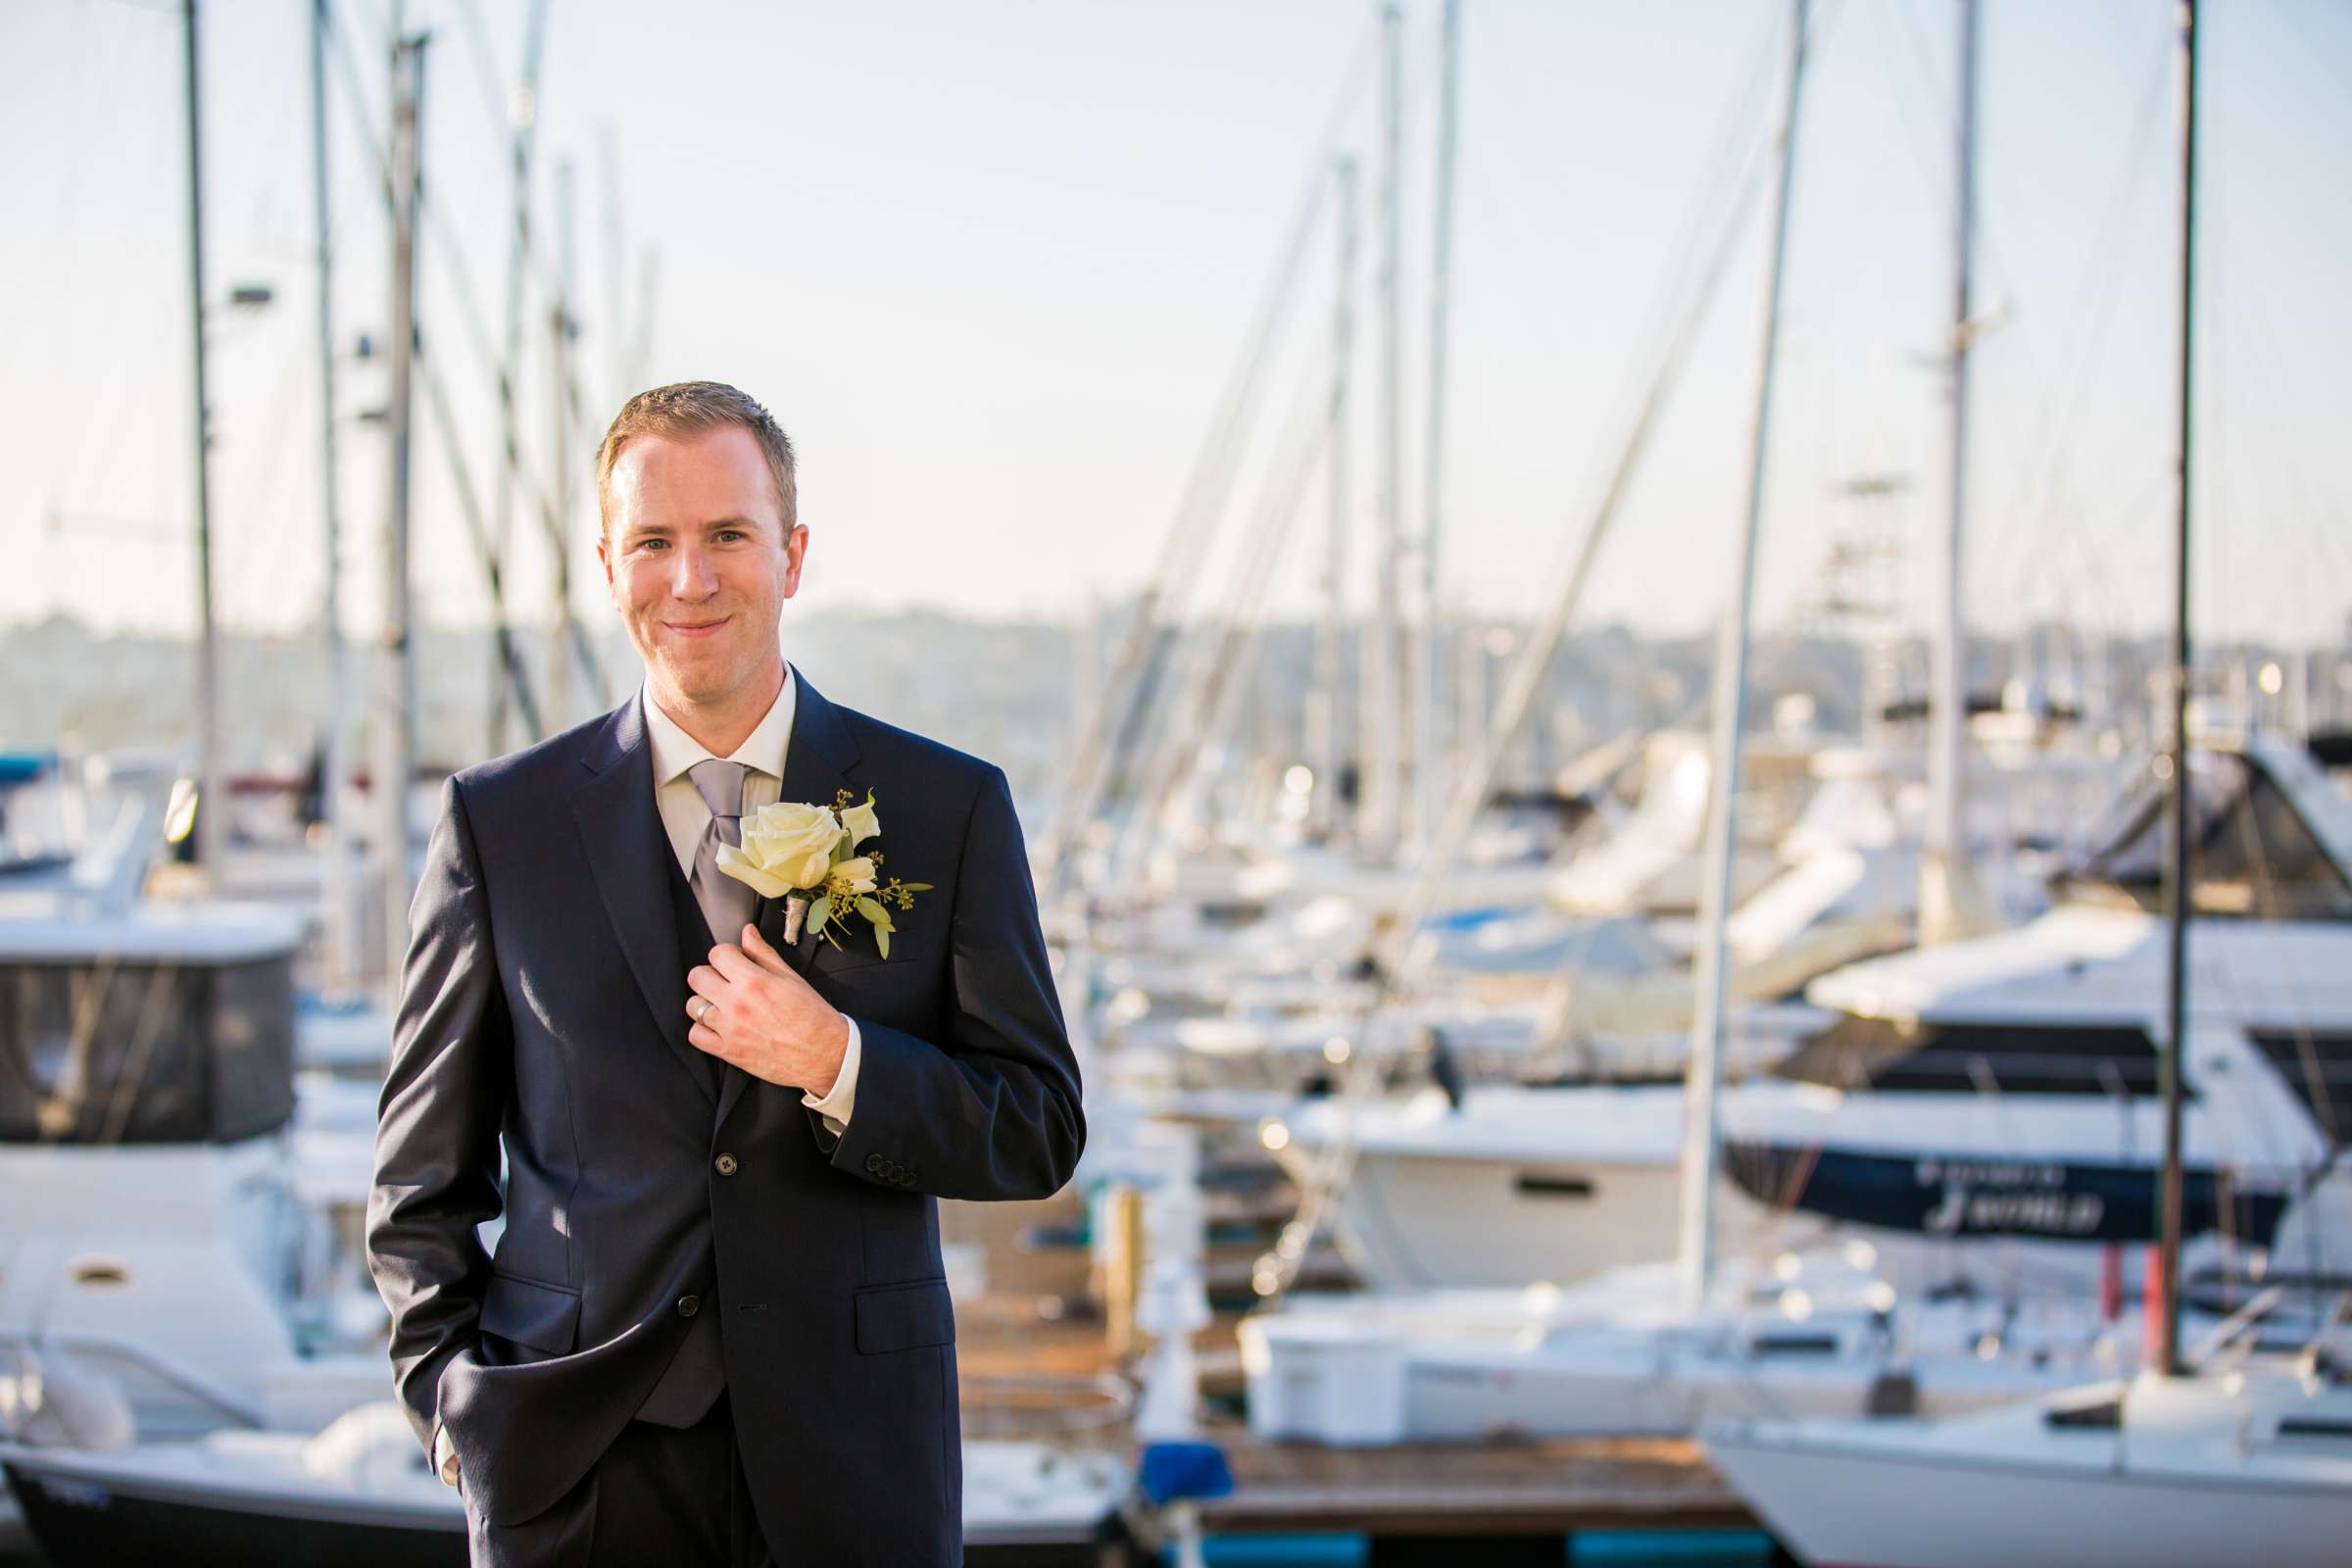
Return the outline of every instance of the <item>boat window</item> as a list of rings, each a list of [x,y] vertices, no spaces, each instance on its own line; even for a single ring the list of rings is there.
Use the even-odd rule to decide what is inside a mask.
[[[2328,1439],[2339,1440],[2352,1439],[2352,1420],[2318,1417],[2282,1417],[2278,1428],[2278,1436],[2281,1439]]]
[[[2281,1076],[2305,1100],[2332,1143],[2341,1146],[2352,1134],[2352,1034],[2340,1031],[2255,1031],[2249,1035]]]
[[[1750,1341],[1750,1353],[1759,1356],[1788,1354],[1831,1354],[1838,1350],[1840,1343],[1835,1334],[1812,1333],[1808,1334],[1759,1334]]]
[[[293,999],[290,958],[275,957],[243,963],[214,965],[106,959],[76,963],[23,963],[0,966],[0,1143],[174,1143],[233,1140],[271,1130],[288,1120],[293,1106]]]
[[[130,1273],[127,1263],[120,1257],[93,1255],[74,1259],[69,1264],[68,1276],[75,1285],[86,1288],[121,1288],[130,1283]]]
[[[1772,1069],[1774,1076],[1845,1090],[1869,1089],[1875,1092],[2044,1094],[2153,1097],[2159,1093],[2158,1054],[2146,1030],[2136,1026],[2105,1025],[2061,1026],[2028,1021],[1966,1024],[1846,1015],[1809,1038]]]
[[[1516,1191],[1525,1196],[1589,1200],[1596,1196],[1596,1186],[1590,1178],[1531,1172],[1521,1172],[1515,1179]]]
[[[2091,1397],[2053,1402],[2043,1408],[2044,1425],[2054,1428],[2097,1429],[2116,1429],[2121,1427],[2122,1402],[2120,1395],[2102,1390]]]
[[[2303,920],[2352,918],[2352,884],[2272,778],[2242,756],[2196,752],[2190,758],[2188,806],[2193,911],[2201,915]],[[2160,781],[2144,780],[2115,816],[2119,826],[2093,839],[2094,848],[2071,861],[2054,881],[2062,894],[2104,902],[2125,902],[2160,913],[2166,798]]]

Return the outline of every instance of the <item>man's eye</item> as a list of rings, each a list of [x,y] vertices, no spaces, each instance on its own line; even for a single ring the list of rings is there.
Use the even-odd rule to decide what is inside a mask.
[[[653,538],[640,541],[637,547],[640,551],[654,550],[660,548],[665,548],[667,541],[660,538]]]
[[[741,530],[729,529],[721,532],[718,536],[722,541],[729,541],[738,540],[748,536]]]

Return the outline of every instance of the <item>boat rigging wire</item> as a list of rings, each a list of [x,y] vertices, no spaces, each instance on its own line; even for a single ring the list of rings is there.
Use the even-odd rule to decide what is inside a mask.
[[[473,297],[463,248],[438,205],[418,195],[417,202],[422,226],[441,248],[441,260],[460,302],[460,316],[468,327],[476,352],[494,371],[500,360],[491,347],[486,325]],[[330,30],[331,53],[342,73],[358,144],[377,176],[387,202],[393,197],[390,165],[366,117],[365,100],[343,28]],[[549,491],[539,476],[525,468],[519,451],[504,453],[508,468],[539,515],[550,549],[562,553],[572,548]],[[612,694],[595,642],[571,607],[564,607],[564,620],[573,654],[591,688],[609,701]],[[437,400],[446,395],[433,389],[439,378],[436,361],[418,352],[416,369],[426,379],[428,395]],[[444,411],[437,411],[437,419],[445,424],[444,446],[453,465],[463,466],[461,450],[447,429],[456,421]],[[469,480],[461,489],[470,491]]]
[[[2141,203],[2134,201],[2159,166],[2150,156],[2172,86],[2173,41],[2160,36],[2144,71],[2145,81],[2131,134],[2127,135],[2105,206],[2065,320],[2081,324],[2076,352],[2060,354],[2062,368],[2054,376],[2040,371],[2030,337],[2015,338],[2014,348],[2035,382],[2048,389],[2039,413],[2029,424],[2030,444],[2017,468],[2008,505],[1987,514],[1993,528],[2007,524],[2006,536],[1991,537],[1983,558],[2017,561],[2018,573],[2004,598],[2024,605],[2049,574],[2041,551],[2020,547],[2031,541],[2061,540],[2079,556],[2080,584],[2114,602],[2110,579],[2080,516],[2069,527],[2060,514],[2070,494],[2062,477],[2069,456],[2077,452],[2095,373],[2104,367],[2123,290],[2115,285],[2131,254]],[[1980,224],[1979,244],[1990,272],[2003,272],[1987,224]],[[2123,617],[2111,610],[2110,623],[2120,625]]]
[[[1229,588],[1219,601],[1224,612],[1196,626],[1187,675],[1174,703],[1159,705],[1167,716],[1113,856],[1113,885],[1125,886],[1162,825],[1182,815],[1200,768],[1218,752],[1237,713],[1236,695],[1247,688],[1267,592],[1282,553],[1292,538],[1309,483],[1327,448],[1331,425],[1323,382],[1328,370],[1316,366],[1305,375],[1301,394],[1245,530],[1250,543],[1233,564]]]
[[[1358,1102],[1379,1087],[1388,1053],[1375,1047],[1364,1026],[1371,1016],[1405,992],[1427,958],[1418,930],[1435,903],[1443,877],[1468,839],[1501,757],[1516,740],[1578,604],[1594,561],[1646,452],[1648,441],[1696,337],[1789,128],[1783,122],[1753,150],[1747,176],[1717,234],[1700,288],[1650,379],[1637,421],[1614,466],[1599,506],[1587,523],[1546,619],[1523,642],[1480,752],[1457,780],[1439,827],[1424,846],[1409,892],[1384,933],[1377,924],[1368,957],[1374,978],[1369,1001],[1359,1010],[1352,1033],[1365,1044],[1348,1059],[1339,1103]],[[1352,1118],[1343,1114],[1310,1167],[1297,1213],[1253,1271],[1253,1285],[1267,1301],[1278,1300],[1294,1280],[1353,1163]],[[1838,12],[1834,5],[1811,23],[1799,56],[1818,53]]]
[[[1329,167],[1342,130],[1370,77],[1380,32],[1369,23],[1361,33],[1321,137],[1316,141],[1275,269],[1189,473],[1152,573],[1131,615],[1100,695],[1073,740],[1066,782],[1033,859],[1048,902],[1070,886],[1070,861],[1082,836],[1102,812],[1133,747],[1165,656],[1157,633],[1178,621],[1232,486],[1241,444],[1281,326],[1286,318],[1316,221],[1330,195]]]

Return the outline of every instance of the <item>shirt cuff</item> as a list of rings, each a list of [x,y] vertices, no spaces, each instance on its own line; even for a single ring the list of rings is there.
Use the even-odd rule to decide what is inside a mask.
[[[858,1021],[844,1017],[848,1027],[848,1040],[835,1082],[829,1092],[822,1098],[804,1092],[803,1104],[818,1112],[828,1131],[838,1137],[846,1127],[852,1114],[861,1054],[861,1039]]]
[[[445,1428],[436,1427],[432,1446],[434,1470],[444,1484],[454,1487],[460,1482],[459,1459],[450,1444]]]

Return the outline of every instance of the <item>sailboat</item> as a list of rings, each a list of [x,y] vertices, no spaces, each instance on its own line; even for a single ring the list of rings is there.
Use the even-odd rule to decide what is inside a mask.
[[[2289,1358],[2240,1350],[2215,1357],[2185,1378],[2150,1370],[2128,1382],[2099,1382],[2058,1396],[1938,1422],[1730,1422],[1705,1434],[1709,1458],[1781,1539],[1805,1562],[1946,1568],[2041,1563],[2140,1568],[2256,1560],[2281,1568],[2340,1565],[2352,1534],[2352,1367],[2341,1332]]]
[[[2168,825],[2156,866],[2168,937],[2164,1151],[2151,1310],[2157,1314],[2153,1365],[2134,1378],[1950,1421],[1881,1423],[1737,1421],[1711,1429],[1704,1440],[1713,1462],[1790,1548],[1805,1561],[1931,1568],[2042,1562],[2161,1568],[2258,1558],[2291,1568],[2342,1563],[2352,1531],[2352,1336],[2347,1336],[2341,1277],[2311,1282],[2335,1298],[2298,1354],[2264,1354],[2242,1332],[2289,1295],[2282,1284],[2270,1286],[2194,1354],[2179,1354],[2179,1277],[2187,1183],[2182,1138],[2192,909],[2204,914],[2208,874],[2229,891],[2229,858],[2198,852],[2187,747],[2188,592],[2198,49],[2194,0],[2181,0],[2180,51],[2183,110],[2179,494],[2171,742],[2164,778]],[[2202,980],[2204,921],[2193,931]]]
[[[1253,1427],[1261,1436],[1342,1443],[1464,1440],[1500,1433],[1684,1433],[1730,1416],[1951,1415],[2114,1374],[2136,1360],[2142,1310],[2094,1306],[2089,1287],[2110,1259],[2102,1241],[2145,1237],[2161,1124],[2145,1010],[2163,932],[2144,907],[2152,802],[2133,792],[2106,832],[2055,879],[2070,906],[2044,922],[1849,966],[1807,990],[1830,1021],[1782,1072],[1727,1091],[1719,1118],[1741,1189],[1714,1219],[1733,1250],[1820,1233],[1823,1222],[1872,1227],[1845,1242],[1743,1258],[1718,1271],[1696,1307],[1679,1299],[1677,1269],[1661,1260],[1563,1286],[1598,1262],[1666,1257],[1681,1152],[1681,1096],[1671,1089],[1492,1089],[1381,1108],[1305,1106],[1279,1136],[1286,1162],[1304,1167],[1348,1117],[1355,1178],[1337,1202],[1355,1256],[1376,1281],[1410,1293],[1357,1299],[1303,1298],[1242,1326]],[[2341,1181],[2316,1183],[2340,1107],[2300,1070],[2293,1044],[2335,1039],[2352,1015],[2304,990],[2291,1019],[2270,990],[2223,985],[2200,1018],[2184,1221],[2218,1258],[2256,1268],[2344,1242]],[[2255,742],[2203,748],[2190,760],[2202,846],[2265,844],[2291,878],[2260,890],[2216,878],[2208,897],[2288,920],[2218,931],[2224,969],[2319,979],[2346,971],[2352,813],[2301,748]],[[2020,1299],[2013,1289],[2021,1257],[2075,1294]],[[2098,1037],[2099,1008],[2129,1022],[2112,1042]],[[1802,1211],[1793,1225],[1770,1214],[1793,1193]],[[1472,1236],[1458,1214],[1495,1215]]]

